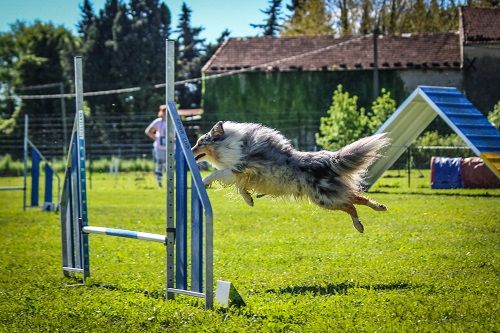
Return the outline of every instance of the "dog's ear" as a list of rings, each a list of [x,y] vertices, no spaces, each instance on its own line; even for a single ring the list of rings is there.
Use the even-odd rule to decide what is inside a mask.
[[[210,132],[210,134],[212,137],[213,138],[221,138],[224,134],[223,123],[222,121],[218,121],[213,127]]]

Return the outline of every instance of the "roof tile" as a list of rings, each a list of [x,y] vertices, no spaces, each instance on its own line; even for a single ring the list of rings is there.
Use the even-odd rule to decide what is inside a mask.
[[[225,42],[203,68],[203,72],[208,73],[224,72],[238,68],[244,68],[248,70],[281,71],[304,70],[308,71],[325,70],[357,70],[373,68],[373,34],[363,36],[353,36],[336,38],[332,36],[269,37],[237,38],[232,38]],[[399,36],[378,36],[378,63],[382,69],[394,68],[435,67],[461,67],[459,37],[456,32],[444,33],[406,34]]]
[[[461,29],[463,29],[464,39],[464,44],[472,44],[488,42],[488,43],[495,42],[500,42],[500,8],[484,8],[464,7],[460,7]]]

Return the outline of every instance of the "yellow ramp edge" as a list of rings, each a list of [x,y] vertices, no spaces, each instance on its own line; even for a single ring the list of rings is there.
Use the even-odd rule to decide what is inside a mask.
[[[485,163],[496,175],[496,176],[500,178],[500,153],[494,152],[485,152],[487,153],[482,153],[480,156],[481,158]]]

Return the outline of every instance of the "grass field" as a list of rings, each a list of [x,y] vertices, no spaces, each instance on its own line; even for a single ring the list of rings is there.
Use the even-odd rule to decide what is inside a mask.
[[[365,225],[365,234],[358,234],[346,213],[324,211],[305,202],[292,202],[264,198],[256,200],[255,208],[248,207],[234,192],[226,189],[209,189],[215,215],[214,278],[233,281],[248,305],[242,308],[203,310],[203,302],[182,296],[171,302],[164,300],[165,258],[163,245],[94,235],[90,239],[92,276],[85,286],[71,286],[79,281],[62,277],[61,268],[59,215],[32,209],[22,212],[22,192],[0,192],[0,332],[58,331],[65,332],[132,332],[136,331],[245,332],[324,332],[328,331],[383,332],[496,332],[500,331],[499,299],[500,219],[500,190],[468,190],[434,191],[428,189],[428,176],[412,179],[412,187],[407,189],[407,178],[397,178],[395,173],[389,178],[383,178],[373,189],[371,197],[389,206],[389,212],[375,212],[362,207],[359,214]],[[113,177],[101,174],[94,174],[89,192],[89,220],[91,225],[123,228],[158,233],[164,230],[164,191],[155,187],[151,176],[131,173]],[[21,184],[21,178],[2,178],[0,186]]]

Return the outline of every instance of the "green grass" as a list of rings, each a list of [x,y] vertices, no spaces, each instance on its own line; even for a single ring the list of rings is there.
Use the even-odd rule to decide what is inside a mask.
[[[414,179],[409,189],[404,178],[382,178],[369,196],[389,206],[389,212],[375,212],[363,207],[358,210],[365,225],[365,234],[358,234],[346,213],[321,210],[305,202],[291,202],[266,198],[256,199],[255,208],[248,207],[232,190],[210,188],[209,193],[215,213],[215,279],[232,280],[248,305],[243,308],[204,310],[202,301],[180,296],[174,301],[164,301],[164,247],[158,244],[94,235],[90,239],[92,276],[85,286],[72,286],[79,281],[63,278],[61,270],[59,215],[32,209],[22,212],[22,192],[0,192],[0,332],[58,331],[67,332],[181,331],[254,332],[400,331],[495,332],[500,331],[499,304],[499,243],[500,190],[465,190],[433,191],[423,187],[429,179]],[[151,174],[134,173],[114,177],[95,173],[89,193],[89,219],[91,225],[124,228],[163,234],[165,197],[163,191],[155,187]],[[1,186],[22,183],[21,178],[2,178]]]

